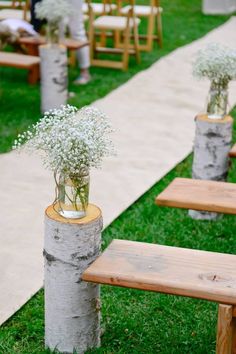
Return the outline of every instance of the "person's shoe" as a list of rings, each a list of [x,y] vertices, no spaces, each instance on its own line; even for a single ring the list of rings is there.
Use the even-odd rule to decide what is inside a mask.
[[[76,85],[85,85],[91,81],[91,76],[88,74],[84,75],[80,75],[73,83]]]

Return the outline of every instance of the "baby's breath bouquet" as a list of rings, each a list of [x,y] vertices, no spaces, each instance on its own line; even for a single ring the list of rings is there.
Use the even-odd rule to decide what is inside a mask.
[[[104,157],[111,155],[114,151],[109,135],[112,131],[111,126],[106,116],[96,108],[90,107],[85,107],[79,110],[72,106],[67,105],[57,109],[46,112],[43,118],[30,129],[24,133],[19,135],[14,144],[14,149],[22,148],[31,151],[37,151],[41,154],[43,161],[45,167],[54,172],[56,184],[56,196],[54,204],[56,210],[64,217],[77,218],[85,216],[87,205],[88,207],[89,181],[89,171],[91,167],[99,168]]]
[[[42,0],[42,1],[36,4],[35,9],[36,17],[41,20],[46,20],[47,22],[47,39],[49,44],[58,43],[59,41],[59,26],[61,22],[65,17],[69,16],[72,11],[72,10],[67,1],[65,0]]]
[[[207,78],[211,81],[209,96],[208,100],[207,111],[209,118],[221,118],[227,113],[228,95],[228,85],[230,81],[236,79],[236,50],[220,45],[216,43],[211,43],[204,49],[200,50],[197,54],[196,60],[193,65],[193,74],[196,78],[201,79]]]

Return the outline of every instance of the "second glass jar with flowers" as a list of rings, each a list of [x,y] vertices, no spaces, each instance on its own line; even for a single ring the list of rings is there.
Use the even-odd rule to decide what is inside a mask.
[[[221,119],[227,114],[228,100],[228,83],[221,82],[217,82],[213,80],[211,83],[208,95],[207,104],[207,110],[208,118],[213,119]]]
[[[207,99],[206,112],[209,119],[223,119],[228,113],[229,106],[228,103],[228,85],[231,80],[236,80],[236,50],[224,46],[217,43],[209,43],[205,49],[201,49],[197,54],[196,60],[193,65],[193,75],[199,79],[204,79],[206,78],[210,80],[210,87]]]
[[[56,186],[56,195],[54,204],[56,208],[60,215],[67,218],[81,218],[85,216],[89,201],[89,186],[90,178],[88,169],[84,169],[74,175],[68,172],[61,172],[59,176],[55,176]]]

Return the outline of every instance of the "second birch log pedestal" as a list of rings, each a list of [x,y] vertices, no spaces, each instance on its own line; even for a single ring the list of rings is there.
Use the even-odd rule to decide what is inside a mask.
[[[59,215],[54,211],[53,206],[49,206],[46,210],[45,217],[45,244],[44,249],[45,273],[45,347],[63,353],[73,353],[75,351],[81,354],[90,349],[100,346],[100,292],[99,285],[83,282],[81,276],[84,271],[98,256],[100,251],[102,224],[102,216],[99,208],[90,204],[87,211],[87,216],[81,219],[66,219]]]
[[[225,181],[227,176],[229,165],[229,157],[228,155],[231,147],[233,119],[229,116],[226,116],[222,119],[209,119],[207,115],[198,115],[196,118],[196,127],[194,147],[194,153],[192,171],[192,179],[221,181]],[[194,219],[200,219],[213,220],[218,218],[219,214],[201,211],[190,210],[189,215]]]
[[[61,105],[66,105],[68,96],[68,80],[67,51],[66,47],[58,44],[48,45],[41,45],[39,48],[40,57],[41,61],[40,71],[41,83],[41,112],[43,113],[51,109],[55,109],[60,108]]]

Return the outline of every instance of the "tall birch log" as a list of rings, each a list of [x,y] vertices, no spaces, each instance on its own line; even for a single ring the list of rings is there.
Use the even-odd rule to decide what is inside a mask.
[[[39,51],[41,60],[40,70],[41,78],[41,109],[42,113],[51,109],[59,108],[61,105],[65,105],[67,103],[68,91],[68,77],[67,54],[67,50],[65,46],[59,45],[43,45],[39,47]]]
[[[225,181],[227,177],[229,165],[229,159],[228,154],[231,147],[233,118],[229,116],[225,116],[222,120],[210,119],[205,115],[198,115],[196,118],[196,126],[194,148],[194,154],[192,170],[192,178],[206,180]],[[218,218],[219,214],[215,213],[190,210],[189,215],[194,219],[198,219],[213,220]]]
[[[90,204],[88,208],[87,216],[82,219],[66,219],[58,215],[54,210],[52,206],[48,207],[45,214],[45,244],[44,249],[45,271],[45,347],[64,353],[72,353],[75,351],[80,354],[91,348],[99,347],[100,343],[100,290],[99,285],[85,282],[81,280],[81,276],[84,270],[98,257],[100,250],[102,223],[102,218],[100,209],[95,206]]]

